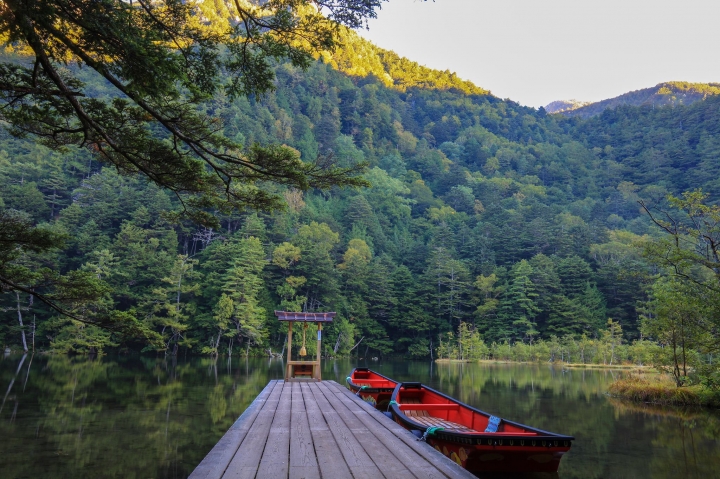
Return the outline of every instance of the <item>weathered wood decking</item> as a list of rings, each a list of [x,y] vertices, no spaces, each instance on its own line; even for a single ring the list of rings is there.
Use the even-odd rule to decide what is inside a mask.
[[[189,479],[250,478],[360,479],[385,478],[473,478],[474,476],[414,436],[371,406],[356,398],[346,389],[334,381],[306,382],[271,381],[192,473]]]

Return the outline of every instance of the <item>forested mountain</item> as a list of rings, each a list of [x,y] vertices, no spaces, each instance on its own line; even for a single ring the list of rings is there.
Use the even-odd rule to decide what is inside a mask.
[[[442,334],[470,325],[488,342],[531,342],[554,337],[598,337],[611,319],[619,323],[627,341],[639,337],[639,307],[645,299],[654,274],[633,245],[654,230],[636,202],[641,198],[660,202],[665,195],[700,186],[717,196],[719,98],[673,108],[619,107],[588,119],[559,117],[498,98],[448,72],[434,72],[346,33],[344,49],[322,55],[305,71],[284,63],[276,66],[276,91],[259,98],[216,96],[208,109],[223,122],[224,136],[245,145],[284,144],[297,150],[304,161],[331,156],[341,167],[366,163],[369,187],[306,193],[272,184],[265,188],[284,197],[288,208],[278,213],[213,211],[221,220],[221,229],[203,228],[168,213],[180,210],[177,198],[138,177],[122,175],[97,163],[86,150],[51,151],[29,138],[21,140],[3,132],[0,141],[0,208],[16,210],[69,236],[64,249],[50,254],[26,254],[21,260],[34,268],[90,271],[110,288],[101,305],[130,313],[162,336],[165,350],[210,354],[280,348],[285,336],[272,310],[338,311],[335,322],[327,328],[325,346],[329,355],[347,354],[360,339],[368,355],[429,356]],[[141,349],[143,345],[119,341],[113,333],[54,315],[26,294],[2,294],[0,341],[14,347],[20,343],[19,317],[39,348],[84,352],[117,347]],[[103,82],[87,77],[98,95],[103,95]]]
[[[574,117],[589,118],[600,114],[607,109],[614,109],[621,106],[648,106],[653,108],[667,106],[690,105],[698,101],[720,94],[720,83],[708,83],[710,84],[673,81],[661,83],[653,87],[629,92],[619,96],[597,102],[580,102],[576,100],[564,101],[555,101],[544,107],[548,113],[560,113],[568,117]]]

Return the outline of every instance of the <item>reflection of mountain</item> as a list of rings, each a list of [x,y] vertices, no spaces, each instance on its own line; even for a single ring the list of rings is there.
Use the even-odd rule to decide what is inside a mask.
[[[1,477],[186,477],[265,385],[270,371],[263,361],[254,361],[249,375],[242,360],[240,372],[223,360],[216,363],[210,360],[177,361],[149,358],[87,361],[58,357],[35,357],[25,389],[22,381],[28,373],[26,360],[16,382],[13,396],[0,415],[0,437],[13,448],[3,447],[0,465]],[[7,387],[18,361],[6,360],[13,367],[0,366],[0,381]]]
[[[502,417],[557,432],[574,435],[576,439],[571,450],[563,460],[559,472],[559,478],[643,478],[714,477],[712,471],[720,468],[720,458],[712,455],[712,451],[717,449],[718,426],[716,421],[703,429],[694,424],[701,424],[701,418],[691,414],[682,419],[668,412],[657,414],[651,409],[623,408],[604,394],[609,384],[623,372],[600,370],[576,370],[566,371],[547,365],[441,363],[436,365],[438,388],[469,404]],[[687,468],[690,475],[686,475],[684,466],[694,456],[704,464]],[[666,444],[670,453],[661,448]]]
[[[565,116],[587,118],[600,114],[602,111],[620,106],[646,106],[657,107],[669,105],[689,105],[711,96],[720,94],[720,83],[713,83],[665,82],[652,87],[626,93],[617,97],[593,103],[589,102],[580,102],[576,100],[564,101],[556,101],[546,105],[545,110],[549,113],[561,113]]]

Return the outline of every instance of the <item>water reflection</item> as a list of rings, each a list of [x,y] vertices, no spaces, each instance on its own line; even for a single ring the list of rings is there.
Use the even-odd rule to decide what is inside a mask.
[[[48,478],[63,477],[183,478],[187,476],[269,380],[283,377],[283,361],[262,359],[171,359],[144,357],[86,359],[78,358],[12,355],[0,358],[0,391],[5,390],[0,410],[0,469],[3,478],[38,477]],[[467,364],[391,361],[360,364],[347,361],[325,361],[322,376],[342,383],[353,365],[366,365],[399,380],[419,380],[486,411],[548,430],[576,436],[574,446],[561,465],[559,478],[693,478],[720,477],[720,420],[717,414],[706,411],[659,409],[634,406],[607,398],[603,393],[617,372],[561,369],[538,365]]]

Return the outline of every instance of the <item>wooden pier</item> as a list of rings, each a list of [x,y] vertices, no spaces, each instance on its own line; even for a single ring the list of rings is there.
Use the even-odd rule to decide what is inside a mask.
[[[384,478],[471,478],[475,477],[388,418],[334,381],[286,382],[278,380],[270,382],[192,473],[190,479],[248,478],[361,479]]]

